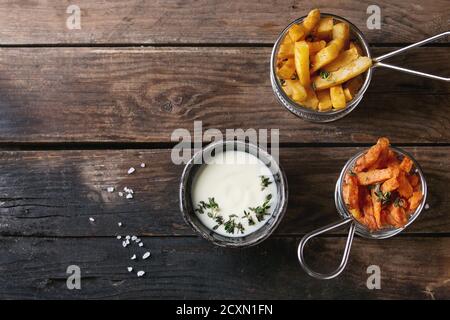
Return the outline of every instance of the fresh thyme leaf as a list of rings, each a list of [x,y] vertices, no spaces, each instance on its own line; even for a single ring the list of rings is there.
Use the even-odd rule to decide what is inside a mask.
[[[265,199],[264,203],[260,206],[256,207],[249,207],[249,210],[255,213],[258,222],[260,222],[264,220],[266,215],[269,215],[269,213],[267,213],[267,210],[270,209],[271,205],[270,207],[269,203],[272,198],[272,194],[268,194]]]
[[[320,70],[320,77],[323,79],[327,79],[329,77],[330,73],[327,71],[322,70],[321,72]]]
[[[350,170],[349,173],[350,176],[356,176],[355,172],[352,170]]]
[[[377,200],[383,204],[381,205],[385,205],[389,203],[390,202],[391,192],[389,192],[383,193],[380,188],[380,184],[376,184],[374,188],[375,188],[375,195],[377,196]]]
[[[252,216],[251,217],[251,213],[245,210],[244,211],[244,215],[242,217],[243,219],[247,219],[248,220],[248,224],[250,225],[254,225],[255,223],[255,222]]]
[[[394,206],[397,207],[403,207],[404,205],[404,200],[399,197],[397,197],[394,202]]]
[[[195,210],[195,212],[197,212],[200,214],[204,214],[206,210],[208,217],[213,218],[215,217],[219,209],[219,205],[217,203],[214,198],[208,198],[208,203],[207,203],[204,201],[200,201]]]
[[[261,181],[261,185],[262,189],[261,189],[262,191],[266,188],[271,184],[272,184],[272,183],[269,178],[270,177],[267,177],[263,175],[260,176]]]

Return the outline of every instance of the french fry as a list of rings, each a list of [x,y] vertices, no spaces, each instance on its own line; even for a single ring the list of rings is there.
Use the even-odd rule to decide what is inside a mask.
[[[410,175],[407,177],[410,183],[413,188],[417,186],[419,183],[419,178],[415,173],[414,175]]]
[[[306,31],[303,25],[295,24],[289,29],[288,34],[292,41],[293,42],[299,41],[304,39],[306,35]]]
[[[290,37],[291,36],[285,36],[284,40],[283,41],[280,45],[277,56],[278,59],[282,59],[293,58],[294,56],[294,43]]]
[[[382,228],[381,216],[382,204],[379,200],[375,192],[375,188],[372,188],[371,191],[371,197],[373,208],[373,214],[378,228]]]
[[[392,177],[384,182],[381,186],[381,190],[383,193],[392,192],[398,188],[400,184],[398,178],[396,177]]]
[[[415,191],[409,200],[409,211],[411,212],[415,211],[420,204],[422,200],[423,196],[422,192]]]
[[[346,47],[349,41],[349,26],[347,23],[341,22],[339,23],[338,23],[333,26],[332,35],[333,39],[341,39],[343,42],[343,46]]]
[[[346,101],[342,86],[340,85],[329,88],[331,89],[330,90],[330,95],[332,104],[334,109],[340,109],[345,108],[346,104]]]
[[[331,110],[333,105],[332,104],[329,90],[324,90],[320,91],[316,91],[319,102],[318,105],[318,110],[321,111],[326,111]]]
[[[391,223],[397,228],[403,227],[407,222],[407,216],[405,211],[403,207],[399,206],[391,205],[389,207],[389,215]]]
[[[307,16],[303,21],[303,26],[307,33],[310,33],[319,22],[320,20],[320,13],[319,9],[314,9],[310,11]]]
[[[363,56],[363,52],[361,46],[356,43],[352,41],[351,41],[349,45],[350,50],[351,49],[354,48],[357,50],[358,54],[358,55]]]
[[[317,90],[321,90],[335,86],[343,83],[363,73],[369,69],[372,65],[372,60],[367,57],[359,57],[347,65],[342,67],[335,71],[329,73],[328,77],[324,78],[320,76],[316,76],[313,80],[314,86]],[[324,50],[328,48],[327,47],[318,52],[317,56]],[[313,65],[313,69],[317,70]],[[315,64],[319,64],[318,62]]]
[[[354,170],[356,172],[360,172],[376,163],[380,155],[383,151],[384,150],[388,149],[390,145],[389,139],[388,139],[384,137],[378,139],[377,144],[371,147],[366,154],[359,158],[356,163]]]
[[[309,48],[308,44],[304,41],[300,41],[295,43],[295,66],[298,77],[300,82],[302,86],[306,87],[310,85],[309,61]]]
[[[330,41],[326,47],[322,49],[316,54],[313,65],[311,71],[314,72],[320,69],[327,64],[331,63],[339,54],[343,46],[343,40],[341,39],[335,39],[331,41]]]
[[[309,42],[309,41],[307,42],[309,49],[309,53],[311,57],[313,55],[322,49],[325,48],[326,44],[327,43],[323,40],[319,40],[321,41]]]
[[[327,40],[331,38],[334,22],[332,17],[326,17],[321,19],[320,18],[315,34],[316,37],[323,40]]]
[[[412,160],[408,157],[405,156],[400,164],[400,169],[404,171],[405,173],[409,173],[411,170],[413,166],[413,164]]]
[[[314,90],[313,91],[310,87],[306,87],[308,88],[305,88],[307,93],[307,97],[301,104],[306,107],[311,109],[316,110],[318,109],[318,105],[319,101]]]
[[[278,69],[277,73],[280,78],[286,80],[291,80],[295,73],[295,65],[294,60],[295,59],[291,58],[284,62],[284,64]]]
[[[363,83],[363,79],[361,75],[351,79],[344,84],[344,93],[346,94],[346,98],[349,98],[349,100],[352,100],[356,95],[361,87]]]
[[[359,201],[359,189],[358,182],[355,176],[353,176],[347,175],[345,178],[345,182],[347,190],[346,193],[346,197],[344,197],[344,201],[349,207],[352,214],[355,218],[360,218],[362,215],[360,208]]]
[[[364,186],[371,185],[386,181],[392,177],[392,171],[389,167],[384,169],[377,169],[365,172],[360,172],[356,173],[359,184]]]
[[[401,196],[405,198],[410,198],[413,194],[413,188],[406,177],[406,176],[404,172],[401,172],[398,177],[399,185],[398,189],[397,190],[400,195]]]
[[[335,71],[350,63],[358,58],[358,54],[356,49],[352,48],[344,51],[340,53],[338,57],[332,62],[324,67],[323,69],[328,72]]]
[[[285,91],[291,98],[297,102],[301,102],[306,100],[307,96],[307,92],[305,88],[302,86],[298,80],[285,80],[285,84],[284,87]]]

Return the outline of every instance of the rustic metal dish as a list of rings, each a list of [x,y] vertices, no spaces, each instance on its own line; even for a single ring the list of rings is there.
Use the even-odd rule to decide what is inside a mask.
[[[216,245],[224,247],[247,247],[258,244],[270,236],[280,222],[286,210],[288,197],[288,189],[287,180],[284,171],[271,155],[261,148],[253,144],[240,141],[219,141],[210,144],[195,154],[186,165],[182,174],[179,193],[180,203],[180,207],[184,220],[197,232],[203,237]],[[194,177],[202,165],[205,156],[229,150],[243,151],[252,154],[265,163],[272,173],[277,189],[278,196],[277,205],[270,216],[262,227],[249,235],[240,237],[229,237],[221,235],[207,228],[198,218],[194,210],[191,197],[191,189]]]
[[[304,20],[306,16],[304,16],[291,22],[280,34],[275,43],[272,51],[270,63],[270,75],[272,88],[278,101],[287,109],[299,117],[314,122],[329,122],[337,120],[345,116],[355,109],[362,99],[371,81],[374,67],[383,67],[415,75],[443,81],[450,82],[450,78],[442,77],[383,63],[381,61],[404,52],[410,49],[436,40],[442,37],[450,35],[450,31],[445,32],[381,56],[373,58],[367,41],[362,32],[353,24],[344,18],[336,15],[325,13],[321,13],[321,17],[332,17],[337,21],[346,22],[350,28],[350,38],[358,43],[366,56],[373,59],[373,65],[363,74],[364,80],[363,84],[359,91],[353,99],[347,103],[346,107],[340,110],[319,112],[303,106],[288,97],[282,88],[281,83],[276,74],[276,62],[279,46],[286,35],[290,27],[294,24],[299,24]]]
[[[361,151],[351,158],[345,165],[341,172],[336,184],[335,193],[335,204],[338,212],[342,218],[342,220],[313,231],[305,235],[300,242],[298,249],[298,258],[301,265],[306,272],[311,276],[320,279],[331,279],[337,277],[346,267],[353,239],[355,233],[360,236],[367,239],[384,239],[392,237],[401,232],[412,223],[413,223],[422,211],[425,205],[427,196],[427,184],[422,170],[416,160],[408,153],[396,147],[390,147],[398,156],[408,156],[413,162],[413,168],[418,174],[420,179],[423,198],[421,203],[415,211],[410,217],[406,225],[401,228],[386,228],[373,232],[369,230],[352,216],[344,202],[343,194],[343,190],[344,177],[353,167],[357,159],[364,154],[367,150]],[[338,268],[334,271],[327,274],[323,274],[315,271],[310,268],[305,261],[303,252],[306,244],[310,239],[316,236],[332,230],[337,229],[348,224],[350,225],[344,252],[343,257]]]

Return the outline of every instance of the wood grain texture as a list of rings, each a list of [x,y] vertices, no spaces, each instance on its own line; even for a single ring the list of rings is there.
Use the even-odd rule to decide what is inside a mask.
[[[68,6],[75,3],[68,1],[51,0],[23,1],[7,0],[0,3],[0,43],[5,44],[70,44],[135,43],[139,44],[170,43],[273,43],[280,32],[291,21],[306,14],[311,8],[318,7],[323,11],[343,16],[351,21],[364,32],[370,42],[383,43],[392,43],[415,42],[432,35],[448,30],[448,22],[450,15],[448,0],[413,2],[407,0],[395,1],[382,0],[375,2],[381,8],[381,30],[368,30],[366,21],[370,15],[365,12],[374,1],[349,0],[334,2],[328,0],[310,1],[269,0],[235,1],[231,2],[219,0],[180,1],[174,0],[156,1],[122,0],[107,1],[83,0],[75,1],[81,10],[81,30],[71,30],[66,27],[66,21],[70,15],[66,11]]]
[[[296,252],[299,238],[271,238],[258,246],[243,250],[226,249],[214,247],[202,239],[187,237],[172,238],[144,238],[145,248],[129,247],[125,249],[121,247],[121,242],[113,238],[62,239],[46,238],[0,238],[0,248],[2,255],[0,262],[0,299],[20,298],[59,299],[88,298],[99,299],[103,298],[200,299],[370,299],[376,298],[391,299],[450,299],[450,238],[414,238],[402,237],[379,241],[355,239],[347,268],[339,278],[327,281],[315,280],[304,273],[297,261]],[[308,247],[307,261],[312,265],[319,265],[322,271],[331,270],[337,263],[338,256],[342,250],[345,238],[316,238]],[[78,265],[81,269],[81,290],[68,290],[66,286],[66,270],[69,265]],[[369,265],[378,265],[381,270],[381,290],[368,290],[366,286],[368,275],[366,271]],[[149,249],[153,255],[147,260],[130,261],[130,256],[136,253],[139,257]],[[147,272],[141,279],[126,270],[128,266]]]
[[[401,74],[388,70],[377,69],[369,89],[360,105],[347,118],[328,124],[313,124],[298,118],[289,112],[276,101],[269,82],[269,48],[17,48],[1,48],[0,53],[0,142],[170,142],[173,129],[184,128],[192,131],[194,121],[203,120],[203,129],[216,128],[223,131],[228,128],[280,128],[280,142],[323,143],[372,143],[380,134],[389,135],[394,143],[450,143],[450,116],[448,111],[450,87],[445,83]],[[392,62],[443,75],[450,75],[450,65],[442,62],[450,59],[449,48],[421,48]],[[375,55],[394,49],[374,49]]]
[[[1,151],[0,156],[0,236],[38,236],[77,237],[114,236],[119,233],[158,236],[196,235],[183,220],[179,211],[178,192],[179,181],[183,166],[175,166],[170,159],[170,150],[88,150],[84,151]],[[289,203],[287,213],[275,233],[279,235],[300,235],[339,219],[334,204],[334,187],[341,169],[348,159],[357,152],[359,148],[322,148],[285,148],[280,151],[280,161],[287,174],[289,187]],[[450,233],[450,200],[448,188],[450,181],[449,165],[450,147],[414,147],[408,149],[420,163],[426,175],[429,191],[427,202],[430,208],[424,211],[415,223],[403,233],[411,234],[445,235]],[[131,200],[123,199],[117,194],[126,186],[135,190],[135,197]],[[133,165],[137,170],[129,176],[127,171]],[[105,190],[111,186],[117,188],[113,194]],[[146,168],[139,168],[140,162],[146,162]],[[90,222],[88,217],[94,217],[95,223]],[[119,228],[117,222],[122,222],[124,226]],[[345,234],[342,229],[337,234]]]

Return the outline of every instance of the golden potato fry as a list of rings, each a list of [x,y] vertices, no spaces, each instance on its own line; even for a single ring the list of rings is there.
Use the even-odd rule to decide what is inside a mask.
[[[277,71],[278,76],[282,79],[287,80],[291,80],[295,73],[295,67],[294,60],[293,58],[289,58],[288,60],[284,62],[284,63]]]
[[[283,88],[287,95],[297,102],[301,102],[307,99],[307,94],[306,89],[302,86],[298,80],[285,80],[285,82]]]
[[[345,108],[346,104],[346,101],[342,86],[340,85],[336,85],[338,86],[331,87],[330,90],[330,96],[332,104],[335,109],[340,109]]]
[[[349,89],[347,88],[343,88],[343,91],[345,96],[346,102],[348,102],[352,100],[353,98],[353,97]]]
[[[310,85],[309,60],[309,48],[308,44],[304,41],[300,41],[295,43],[295,51],[294,49],[295,57],[295,66],[300,83],[302,86],[306,87]]]
[[[362,76],[360,75],[358,76],[353,78],[346,82],[344,86],[348,90],[352,97],[354,97],[358,92],[362,86],[364,82],[364,80]]]
[[[334,22],[332,17],[326,17],[321,19],[320,20],[316,30],[314,34],[317,38],[325,40],[331,39]]]
[[[313,80],[314,86],[316,90],[321,90],[335,86],[343,83],[363,73],[369,69],[372,65],[372,60],[368,57],[360,57],[355,60],[347,65],[335,71],[329,73],[327,77],[316,76]],[[319,51],[318,55],[321,53]],[[328,48],[322,49],[324,50]]]
[[[304,39],[306,35],[306,31],[303,25],[294,24],[290,29],[289,28],[288,34],[292,41],[293,42],[299,41]]]
[[[294,58],[294,43],[290,37],[287,34],[280,45],[277,56],[278,59]]]
[[[322,49],[326,47],[326,42],[323,40],[319,40],[321,41],[309,42],[309,41],[307,42],[309,49],[309,53],[311,57],[313,55]]]
[[[327,72],[335,71],[344,66],[357,59],[358,57],[357,49],[356,48],[352,48],[342,52],[339,55],[334,61],[324,67],[324,70],[329,71]]]
[[[320,20],[320,13],[319,9],[314,9],[310,11],[307,16],[303,21],[303,27],[306,29],[307,33],[310,33],[318,23]]]
[[[350,32],[349,25],[346,23],[341,22],[336,24],[333,27],[332,34],[332,38],[335,39],[339,39],[343,40],[343,43],[345,47],[347,46],[349,39],[349,34]]]
[[[343,40],[339,39],[337,39],[329,42],[327,46],[319,51],[315,56],[314,60],[314,64],[312,66],[311,73],[312,73],[320,69],[324,66],[332,62],[339,54],[343,46]]]
[[[319,101],[314,90],[313,90],[309,87],[306,88],[307,96],[307,98],[300,104],[311,109],[316,110],[317,110]]]
[[[352,43],[351,41],[349,47],[350,49],[355,48],[357,50],[358,54],[358,55],[362,56],[363,54],[362,48],[355,42],[352,41]]]
[[[332,104],[330,94],[330,90],[326,89],[326,90],[317,91],[316,93],[319,101],[318,106],[318,110],[321,111],[327,111],[332,109]]]

